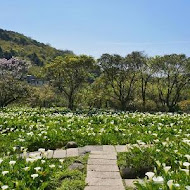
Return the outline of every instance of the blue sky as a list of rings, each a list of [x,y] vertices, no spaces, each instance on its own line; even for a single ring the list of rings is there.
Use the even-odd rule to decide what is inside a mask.
[[[54,47],[61,49],[67,49],[72,50],[77,54],[86,54],[98,57],[103,53],[117,53],[122,55],[126,55],[132,51],[143,51],[150,56],[155,55],[160,55],[172,53],[184,53],[190,56],[190,1],[188,0],[0,0],[0,28],[16,31],[44,43],[49,43]]]

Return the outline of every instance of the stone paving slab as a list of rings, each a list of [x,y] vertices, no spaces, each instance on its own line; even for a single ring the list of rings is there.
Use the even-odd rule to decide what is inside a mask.
[[[85,149],[85,147],[79,147],[78,149],[79,155],[83,155],[90,152],[90,151]]]
[[[65,158],[66,156],[66,150],[60,149],[58,149],[54,151],[53,158]]]
[[[67,157],[72,157],[79,156],[78,148],[70,148],[66,150],[66,153]]]
[[[28,155],[28,157],[32,157],[41,156],[41,152],[37,151],[33,152],[30,152]]]
[[[117,152],[126,152],[127,150],[127,146],[125,145],[116,145],[115,147]]]
[[[105,171],[110,172],[115,171],[119,171],[119,169],[117,165],[87,165],[87,171]]]
[[[115,152],[116,151],[114,146],[112,145],[103,145],[103,151],[110,152]]]
[[[88,151],[103,151],[103,146],[101,145],[87,145],[89,146],[85,146],[85,150]]]
[[[98,159],[106,159],[113,160],[117,160],[117,156],[112,154],[102,155],[91,155],[90,153],[89,158]]]
[[[123,186],[86,186],[84,190],[125,190]]]
[[[121,179],[109,179],[93,178],[86,178],[86,183],[88,183],[88,186],[122,186],[123,184]]]
[[[92,158],[88,159],[88,164],[91,165],[117,165],[117,161],[115,160],[100,159],[90,159]]]
[[[117,155],[117,153],[116,152],[102,151],[91,151],[91,155]]]
[[[120,173],[118,172],[104,172],[92,171],[88,171],[87,176],[87,178],[96,178],[107,179],[105,178],[110,179],[121,179]]]

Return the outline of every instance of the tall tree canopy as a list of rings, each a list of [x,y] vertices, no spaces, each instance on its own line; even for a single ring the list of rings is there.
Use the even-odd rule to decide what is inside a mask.
[[[79,56],[70,55],[63,58],[64,57],[59,57],[55,58],[52,62],[46,66],[47,76],[53,86],[57,88],[57,90],[61,93],[63,93],[64,97],[67,99],[69,108],[72,109],[74,108],[74,102],[77,94],[80,89],[85,82],[89,79],[90,75],[90,71],[91,71],[93,67],[95,62],[93,58],[92,57],[83,55]]]
[[[135,84],[137,78],[138,70],[139,67],[141,63],[141,59],[139,53],[135,52],[131,52],[133,53],[127,55],[126,57],[122,57],[119,55],[114,54],[116,55],[103,54],[99,60],[98,61],[105,77],[106,77],[108,81],[108,85],[112,88],[113,92],[113,96],[112,94],[110,94],[115,100],[119,102],[121,110],[125,110],[126,109],[130,101],[133,100],[134,96]]]
[[[186,87],[190,82],[190,72],[188,68],[190,63],[190,58],[188,58],[184,55],[183,54],[179,55],[175,54],[170,54],[172,55],[166,55],[162,57],[161,56],[157,56],[154,61],[154,66],[156,70],[156,76],[155,74],[158,92],[158,96],[160,103],[161,101],[162,106],[167,106],[169,111],[174,111],[175,107],[180,100],[181,96],[181,93]]]

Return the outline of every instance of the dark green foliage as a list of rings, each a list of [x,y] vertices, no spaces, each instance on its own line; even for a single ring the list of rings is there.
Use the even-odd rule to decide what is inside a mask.
[[[0,58],[3,58],[3,51],[0,45]]]
[[[31,53],[33,54],[29,54],[28,56],[32,63],[37,65],[38,66],[43,66],[44,65],[43,60],[42,62],[36,53]]]
[[[37,41],[25,36],[22,34],[16,32],[0,29],[0,48],[1,46],[0,53],[0,58],[4,58],[9,59],[13,56],[17,56],[22,58],[31,60],[32,63],[36,65],[41,66],[48,61],[49,61],[58,56],[64,56],[67,54],[73,54],[73,52],[68,50],[58,50],[50,46],[43,43],[37,42]]]
[[[146,172],[153,171],[155,165],[153,156],[155,151],[155,149],[153,148],[147,148],[141,149],[137,148],[133,148],[130,152],[119,153],[118,160],[118,164],[120,168],[121,169],[126,168],[130,168],[134,173],[135,178],[140,177],[144,177]]]

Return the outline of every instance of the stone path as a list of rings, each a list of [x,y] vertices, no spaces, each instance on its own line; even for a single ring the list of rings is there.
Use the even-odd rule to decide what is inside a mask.
[[[101,151],[91,151],[88,162],[87,167],[87,176],[86,181],[87,185],[84,190],[124,190],[124,187],[121,176],[120,177],[119,169],[117,165],[117,153],[115,147],[110,145],[103,145],[103,150]],[[123,149],[122,147],[119,148]]]
[[[87,153],[90,153],[87,165],[87,176],[86,181],[87,185],[84,190],[125,190],[124,186],[123,181],[120,175],[119,169],[117,165],[117,153],[120,152],[126,152],[129,150],[130,144],[126,145],[117,145],[115,146],[111,145],[107,145],[87,146],[79,148],[70,148],[65,150],[61,149],[60,149],[49,151],[44,152],[43,154],[47,156],[47,158],[58,158],[73,157],[83,155]],[[130,187],[134,187],[133,183],[134,179],[125,179],[124,181],[125,185]],[[39,155],[40,157],[41,153],[37,151],[38,152],[31,152],[24,156],[26,157],[30,157],[38,155]],[[148,147],[152,145],[139,145],[143,147]]]
[[[118,145],[114,146],[108,145],[98,145],[92,146],[94,145],[90,145],[88,146],[77,148],[69,148],[65,150],[61,149],[58,149],[49,151],[45,151],[44,155],[45,155],[49,158],[57,158],[74,157],[84,155],[85,153],[89,153],[95,151],[102,151],[103,153],[106,152],[115,152],[116,155],[116,152],[126,152],[128,150],[127,145]],[[40,156],[41,154],[41,152],[37,151],[33,152],[26,153],[25,157],[30,157],[38,155]],[[99,155],[93,155],[96,157]],[[106,157],[106,155],[102,156],[105,157]],[[23,157],[23,154],[22,155]]]

